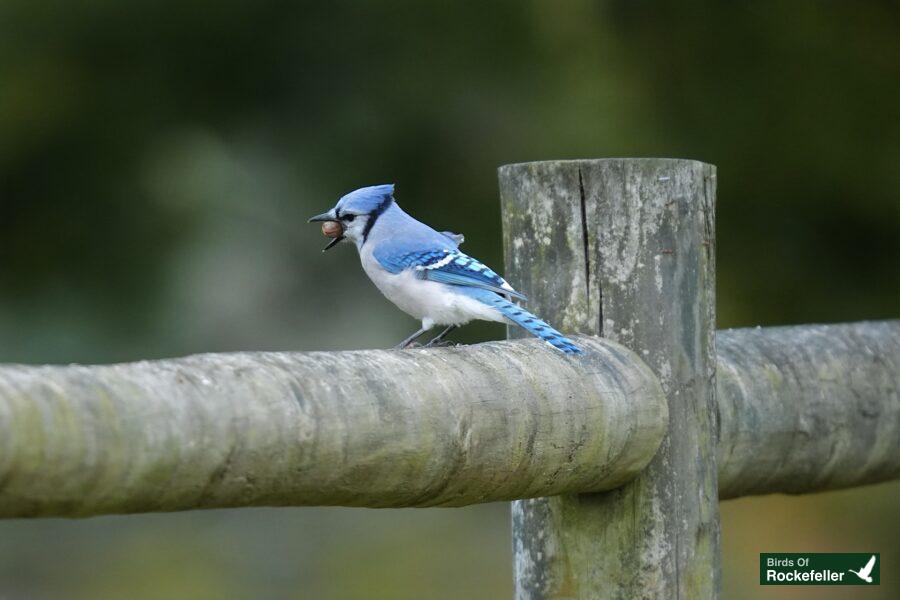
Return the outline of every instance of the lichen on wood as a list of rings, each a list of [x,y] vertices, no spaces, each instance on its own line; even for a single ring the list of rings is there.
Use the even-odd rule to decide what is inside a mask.
[[[657,379],[639,358],[619,344],[586,337],[578,341],[588,352],[581,358],[569,358],[537,340],[491,343],[468,347],[395,351],[207,354],[178,359],[105,366],[0,366],[0,517],[70,516],[237,506],[326,505],[381,507],[454,506],[590,489],[611,489],[634,477],[654,455],[666,426],[665,403]]]
[[[530,295],[533,310],[569,332],[592,333],[616,340],[636,351],[658,375],[668,398],[669,430],[656,457],[636,480],[610,493],[570,495],[515,502],[512,509],[517,598],[713,598],[719,594],[718,506],[715,459],[714,224],[715,167],[694,161],[669,159],[609,159],[605,160],[553,161],[509,165],[499,168],[507,279]]]
[[[759,328],[720,331],[717,335],[717,398],[720,426],[718,449],[719,495],[722,499],[777,492],[800,493],[850,487],[900,478],[900,320],[846,324]]]

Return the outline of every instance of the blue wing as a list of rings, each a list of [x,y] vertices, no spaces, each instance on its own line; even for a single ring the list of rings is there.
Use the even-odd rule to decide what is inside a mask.
[[[526,300],[525,296],[515,291],[503,278],[479,261],[459,251],[456,244],[448,238],[448,244],[436,244],[428,249],[414,249],[403,243],[394,241],[383,243],[373,251],[373,255],[382,267],[392,273],[398,273],[407,269],[414,269],[420,278],[447,284],[486,289],[501,295]]]
[[[524,295],[516,291],[500,276],[481,262],[461,252],[456,251],[437,261],[416,267],[422,274],[423,278],[452,285],[456,285],[481,288],[506,296],[527,300]]]

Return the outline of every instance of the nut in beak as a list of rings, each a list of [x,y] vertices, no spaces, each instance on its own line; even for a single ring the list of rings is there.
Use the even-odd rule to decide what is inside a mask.
[[[324,221],[322,224],[322,232],[324,236],[331,238],[337,238],[341,236],[343,232],[343,228],[341,223],[337,221]]]

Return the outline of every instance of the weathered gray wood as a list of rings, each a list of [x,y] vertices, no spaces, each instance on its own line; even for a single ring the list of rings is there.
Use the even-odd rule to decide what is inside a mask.
[[[582,490],[610,489],[635,476],[655,453],[665,429],[667,407],[656,377],[637,356],[616,343],[588,338],[579,341],[589,350],[585,357],[573,360],[538,341],[500,342],[462,348],[316,353],[248,353],[193,356],[181,359],[106,366],[37,367],[20,365],[0,365],[0,517],[67,516],[253,505],[336,505],[377,507],[452,506]]]
[[[719,408],[721,434],[718,449],[719,495],[722,499],[754,494],[778,492],[799,493],[862,485],[900,478],[900,320],[836,325],[818,325],[734,330],[718,332],[717,401]]]
[[[268,504],[345,504],[375,506],[452,505],[556,491],[582,491],[615,485],[638,470],[661,434],[666,410],[658,387],[646,381],[634,357],[610,344],[579,336],[575,341],[600,352],[586,364],[568,359],[535,342],[402,352],[209,355],[129,365],[52,367],[0,366],[0,516],[58,516]],[[900,479],[900,321],[719,331],[717,401],[722,433],[718,443],[719,496],[824,490]],[[553,504],[541,501],[528,504],[546,515]],[[591,379],[578,387],[585,370]]]
[[[534,312],[565,330],[593,333],[621,342],[641,355],[659,376],[667,396],[670,416],[669,431],[658,453],[645,471],[634,481],[610,493],[560,496],[515,502],[512,509],[517,598],[713,598],[719,595],[719,531],[715,456],[714,167],[694,161],[665,159],[611,159],[530,163],[499,168],[507,276],[515,287],[529,294]]]

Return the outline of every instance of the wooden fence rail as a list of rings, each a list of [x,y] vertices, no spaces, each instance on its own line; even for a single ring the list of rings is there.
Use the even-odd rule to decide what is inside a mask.
[[[717,409],[719,425],[717,456],[720,499],[777,492],[800,493],[857,486],[900,478],[900,320],[851,324],[764,328],[722,331],[717,334]]]
[[[0,366],[0,517],[70,516],[254,505],[447,506],[608,489],[634,477],[654,455],[666,425],[666,410],[657,379],[635,355],[617,344],[586,336],[577,337],[591,351],[586,359],[573,361],[535,341],[496,342],[461,348],[338,352],[209,354],[176,359],[104,366]],[[718,333],[719,497],[778,492],[804,492],[872,483],[900,477],[900,321],[843,325],[733,330]]]
[[[66,516],[255,505],[334,505],[379,507],[454,506],[587,489],[610,489],[633,477],[654,455],[666,426],[666,406],[655,375],[634,354],[613,342],[584,338],[590,353],[584,360],[572,361],[538,341],[502,342],[463,348],[335,352],[207,354],[178,359],[103,366],[0,366],[0,517]]]

